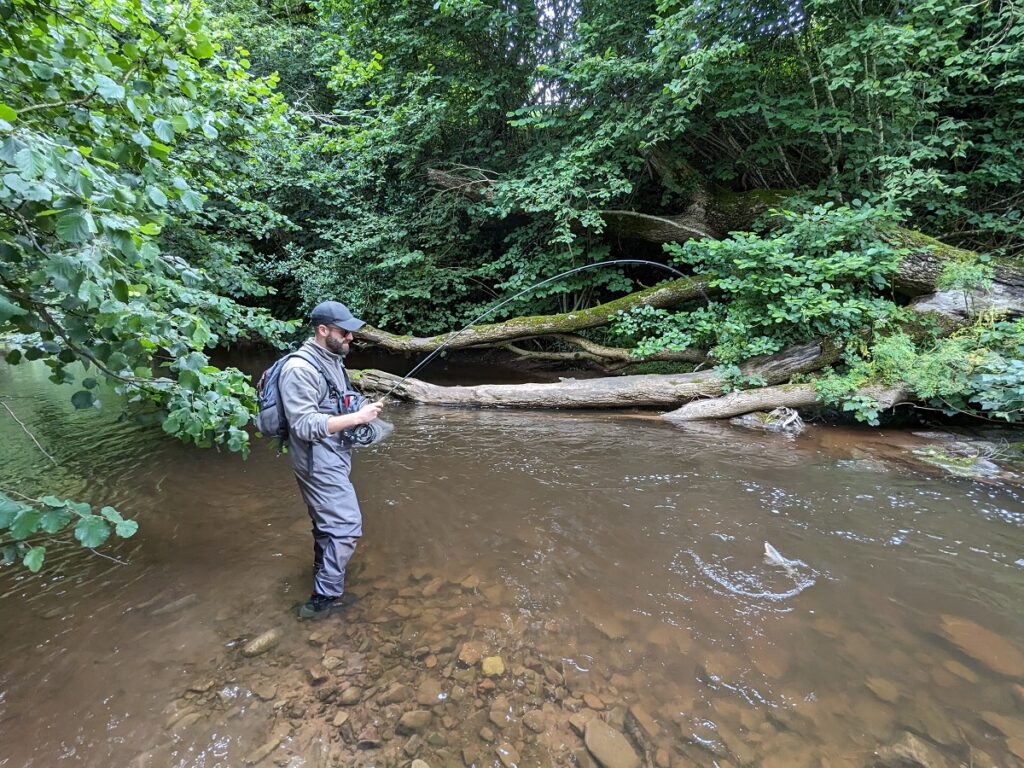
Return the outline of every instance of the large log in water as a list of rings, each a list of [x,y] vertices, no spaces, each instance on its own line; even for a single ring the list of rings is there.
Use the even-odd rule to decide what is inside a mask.
[[[640,375],[583,379],[566,379],[556,383],[538,383],[512,385],[438,386],[414,379],[399,384],[400,377],[377,370],[365,370],[356,377],[360,388],[368,394],[381,395],[396,387],[394,396],[419,403],[462,406],[494,406],[536,408],[620,408],[638,406],[674,407],[697,397],[713,397],[724,393],[727,381],[714,370],[678,375]],[[770,385],[785,382],[794,374],[816,370],[835,359],[835,352],[816,342],[792,347],[775,355],[754,358],[740,367],[746,376],[762,376]]]
[[[692,401],[673,411],[663,414],[663,418],[676,422],[696,420],[727,418],[756,411],[769,411],[778,407],[803,408],[820,405],[814,384],[786,384],[730,393],[710,399]],[[873,386],[860,389],[851,394],[870,397],[884,408],[888,408],[910,397],[905,387],[889,387]]]

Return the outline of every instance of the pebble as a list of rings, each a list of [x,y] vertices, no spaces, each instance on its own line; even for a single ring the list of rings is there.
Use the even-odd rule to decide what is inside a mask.
[[[264,632],[245,645],[242,650],[242,655],[248,657],[252,657],[263,654],[275,647],[280,642],[281,636],[281,631],[275,628]]]
[[[467,667],[473,667],[480,662],[486,649],[483,643],[478,641],[466,641],[463,645],[459,653],[458,659],[460,663]]]
[[[403,735],[415,733],[424,729],[433,721],[433,713],[428,710],[412,710],[403,714],[399,721],[396,732]]]
[[[601,698],[595,694],[587,692],[583,694],[583,702],[591,709],[598,711],[605,709],[605,704]]]
[[[517,768],[521,760],[520,755],[513,745],[507,742],[504,742],[497,747],[496,751],[502,764],[506,768]]]
[[[640,758],[626,737],[598,718],[593,718],[586,723],[584,742],[586,747],[603,768],[640,768]]]
[[[336,727],[341,727],[349,720],[350,716],[349,712],[342,710],[336,713],[333,719],[332,724]]]
[[[547,730],[547,720],[543,713],[539,710],[534,709],[527,712],[523,715],[522,721],[524,725],[532,731],[537,733],[541,733]]]
[[[415,759],[411,764],[410,768],[431,768],[429,764],[425,761],[421,759]]]
[[[261,682],[252,687],[253,692],[261,701],[268,701],[276,697],[277,693],[277,685],[270,682]]]
[[[659,737],[661,733],[661,729],[646,710],[640,704],[634,704],[629,707],[629,712],[637,726],[649,742],[655,742]]]
[[[363,691],[362,689],[356,686],[351,686],[342,692],[338,699],[339,704],[349,706],[356,704],[361,700]]]
[[[434,706],[444,699],[442,684],[437,680],[432,678],[424,681],[417,691],[416,696],[417,703],[422,706]]]
[[[399,683],[395,683],[386,691],[381,695],[381,701],[386,704],[395,704],[403,702],[407,700],[411,697],[411,691],[408,686]]]
[[[485,676],[492,677],[500,676],[504,674],[505,670],[504,662],[500,656],[491,656],[483,659],[482,667],[482,671]]]
[[[311,667],[307,670],[307,678],[310,684],[314,686],[317,686],[329,679],[329,675],[326,669],[318,665],[317,666]]]

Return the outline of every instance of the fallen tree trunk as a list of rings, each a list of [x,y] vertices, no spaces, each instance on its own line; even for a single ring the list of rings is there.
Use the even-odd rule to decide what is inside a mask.
[[[567,379],[557,383],[542,383],[443,387],[412,379],[400,383],[400,377],[377,370],[365,370],[356,376],[360,389],[368,394],[382,395],[394,389],[394,395],[417,403],[463,406],[493,406],[539,408],[619,408],[635,406],[673,407],[697,397],[712,397],[724,393],[726,382],[721,374],[713,370],[677,375],[640,375],[583,379]],[[785,382],[794,374],[814,371],[834,361],[838,355],[835,351],[819,343],[812,343],[792,347],[774,355],[753,358],[740,368],[745,376],[760,376],[770,385]]]
[[[664,419],[675,422],[696,420],[728,418],[756,411],[768,411],[779,407],[802,408],[820,405],[815,386],[811,384],[785,384],[729,393],[712,399],[694,400],[673,411],[663,414]],[[909,398],[909,391],[904,387],[890,387],[872,386],[856,390],[851,396],[866,396],[876,401],[885,409]]]
[[[399,336],[366,325],[355,334],[360,342],[377,345],[392,351],[406,353],[423,353],[432,351],[450,339],[447,349],[455,349],[512,342],[550,334],[569,334],[607,324],[620,312],[643,306],[664,308],[707,296],[708,287],[703,279],[698,277],[671,281],[591,308],[557,315],[522,317],[513,318],[502,323],[475,325],[456,336],[456,332],[429,337]]]

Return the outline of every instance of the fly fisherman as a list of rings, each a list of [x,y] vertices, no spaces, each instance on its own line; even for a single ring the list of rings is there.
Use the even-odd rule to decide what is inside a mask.
[[[355,492],[349,478],[351,467],[351,443],[342,431],[376,420],[383,407],[382,401],[367,403],[353,412],[347,412],[350,403],[362,398],[350,388],[343,364],[356,330],[365,324],[339,302],[328,301],[315,306],[310,315],[314,336],[303,344],[281,369],[279,387],[281,403],[289,425],[289,453],[298,484],[311,518],[314,543],[314,570],[313,591],[308,601],[299,608],[299,618],[313,618],[339,606],[344,591],[346,567],[362,534],[362,518]]]

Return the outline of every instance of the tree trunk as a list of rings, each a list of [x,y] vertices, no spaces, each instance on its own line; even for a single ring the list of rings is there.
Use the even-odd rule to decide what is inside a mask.
[[[636,406],[672,407],[697,397],[713,397],[723,393],[726,382],[718,372],[712,370],[678,375],[640,375],[583,379],[567,379],[554,383],[441,387],[413,379],[400,383],[400,377],[377,370],[366,370],[355,377],[362,392],[378,396],[391,392],[399,398],[421,403],[463,406],[495,406],[537,408],[622,408]],[[770,384],[778,384],[789,380],[792,375],[816,370],[837,359],[835,351],[817,342],[792,347],[774,355],[754,358],[740,367],[745,376],[761,376]]]
[[[499,344],[551,334],[566,334],[604,325],[611,321],[618,312],[644,306],[659,308],[674,306],[694,299],[706,297],[707,285],[701,278],[690,278],[671,281],[592,308],[556,315],[513,318],[502,323],[475,325],[459,334],[455,332],[431,337],[398,336],[366,325],[356,333],[357,339],[362,342],[381,346],[391,351],[407,353],[423,353],[432,351],[450,339],[447,349],[460,349],[474,346]]]
[[[728,418],[755,411],[768,411],[779,407],[802,408],[820,405],[814,384],[785,384],[730,393],[711,399],[694,400],[673,411],[663,414],[663,418],[675,422],[695,420]],[[872,386],[860,389],[852,394],[870,397],[886,408],[909,398],[909,391],[903,387],[890,387]]]

